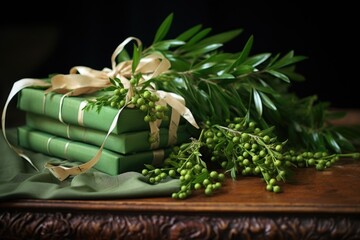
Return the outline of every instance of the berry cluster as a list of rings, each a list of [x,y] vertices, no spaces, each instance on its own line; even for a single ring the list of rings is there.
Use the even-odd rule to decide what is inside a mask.
[[[272,128],[264,130],[257,128],[255,122],[246,123],[245,119],[239,118],[235,118],[232,122],[228,121],[227,127],[223,127],[218,125],[214,125],[208,128],[205,132],[205,140],[207,148],[211,151],[211,161],[218,162],[225,171],[230,173],[232,178],[236,178],[239,173],[243,175],[257,175],[262,176],[266,183],[266,190],[280,193],[280,187],[277,183],[286,179],[286,162],[282,154],[284,142],[278,142],[276,137],[272,137]]]
[[[167,105],[159,105],[155,103],[159,101],[159,97],[153,92],[148,91],[150,90],[142,90],[138,92],[131,98],[131,103],[135,105],[137,108],[146,113],[146,117],[145,115],[144,120],[146,122],[156,121],[157,119],[164,120],[168,120],[168,116],[166,115],[166,111],[168,111],[168,109]]]
[[[200,148],[204,145],[201,141],[193,140],[192,142],[183,144],[179,147],[174,147],[174,150],[164,162],[163,168],[154,168],[151,166],[147,166],[147,169],[143,169],[142,174],[148,177],[150,182],[155,183],[160,182],[167,175],[173,178],[179,178],[180,182],[180,187],[179,191],[172,194],[172,197],[176,199],[184,199],[191,195],[193,191],[202,189],[206,195],[211,195],[222,186],[222,182],[225,180],[225,175],[214,170],[210,171],[209,170],[206,164],[201,158]]]

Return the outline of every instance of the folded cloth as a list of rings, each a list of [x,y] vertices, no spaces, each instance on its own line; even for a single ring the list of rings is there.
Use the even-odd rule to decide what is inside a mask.
[[[140,173],[132,171],[113,176],[100,172],[93,168],[86,172],[60,182],[44,167],[45,163],[49,161],[49,156],[36,152],[24,150],[27,156],[31,158],[39,171],[37,171],[25,160],[20,157],[10,148],[2,137],[0,137],[0,150],[1,154],[0,163],[0,200],[15,199],[109,199],[132,198],[138,198],[164,196],[170,196],[172,192],[179,191],[180,184],[179,180],[167,178],[161,184],[149,184]],[[7,137],[14,146],[17,142],[17,130],[14,128],[7,130]]]

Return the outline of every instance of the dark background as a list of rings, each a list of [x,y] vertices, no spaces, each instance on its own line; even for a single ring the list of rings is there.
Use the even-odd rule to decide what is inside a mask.
[[[359,43],[355,37],[359,31],[356,8],[348,4],[336,2],[317,7],[310,3],[298,2],[275,4],[270,1],[264,2],[254,1],[250,3],[230,1],[193,1],[118,1],[114,3],[103,1],[94,2],[88,1],[50,1],[46,4],[39,4],[33,1],[24,3],[10,2],[8,8],[1,8],[0,25],[0,57],[1,103],[3,105],[14,81],[24,78],[40,78],[52,73],[67,73],[71,67],[81,65],[100,70],[105,67],[110,67],[110,57],[115,48],[128,36],[134,36],[140,38],[146,46],[150,45],[157,28],[167,15],[174,12],[174,19],[169,37],[173,37],[197,24],[212,28],[212,34],[243,27],[244,31],[239,37],[225,45],[225,51],[240,51],[250,35],[254,35],[253,54],[267,52],[284,54],[293,49],[297,55],[306,55],[308,59],[297,64],[298,72],[306,76],[306,82],[294,83],[290,89],[300,96],[317,95],[321,101],[329,101],[333,108],[360,108],[358,92],[359,77],[358,68],[359,58],[357,48]]]

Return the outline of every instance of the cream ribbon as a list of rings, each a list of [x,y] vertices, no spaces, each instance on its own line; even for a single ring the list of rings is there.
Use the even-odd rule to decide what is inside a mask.
[[[124,49],[124,48],[130,41],[135,40],[140,47],[141,41],[134,37],[128,37],[116,48],[111,58],[112,69],[105,68],[101,71],[96,70],[83,66],[76,66],[70,69],[70,74],[65,75],[59,74],[51,78],[51,87],[46,90],[45,92],[53,91],[59,93],[70,93],[69,96],[75,96],[92,93],[105,88],[111,86],[110,78],[119,78],[126,89],[128,89],[128,100],[133,96],[133,90],[129,81],[132,74],[132,61],[123,61],[116,65],[116,58]],[[141,73],[142,75],[139,85],[150,79],[154,78],[168,70],[172,64],[160,53],[152,53],[142,58],[139,63],[134,73]]]
[[[94,166],[100,158],[105,142],[108,137],[115,127],[121,112],[126,106],[130,106],[129,101],[133,95],[134,91],[129,81],[132,74],[132,60],[126,61],[116,64],[116,58],[130,41],[135,40],[140,47],[142,41],[133,37],[129,37],[122,42],[115,50],[111,57],[112,69],[105,68],[101,71],[82,66],[78,66],[74,67],[70,70],[70,74],[65,75],[59,74],[51,78],[51,84],[39,79],[23,79],[15,82],[4,107],[2,115],[2,129],[5,140],[14,150],[18,155],[26,159],[30,164],[36,168],[30,159],[18,148],[10,144],[6,136],[5,127],[6,110],[11,99],[22,89],[26,87],[35,86],[50,87],[44,92],[47,93],[52,91],[69,96],[75,96],[92,93],[112,85],[108,78],[116,77],[120,79],[125,88],[129,89],[126,99],[126,103],[117,113],[98,152],[92,159],[85,163],[74,167],[55,166],[49,163],[45,165],[60,181],[64,180],[70,176],[81,174]],[[185,102],[183,98],[177,94],[156,90],[151,84],[148,89],[155,93],[160,97],[159,104],[167,104],[171,106],[173,110],[172,117],[175,117],[171,121],[169,129],[169,136],[176,134],[179,118],[176,113],[182,116],[191,124],[195,127],[199,128],[190,110],[185,106]],[[152,53],[141,59],[134,73],[141,73],[142,76],[139,82],[140,86],[148,80],[152,79],[165,72],[170,68],[170,62],[162,55],[158,53]],[[155,121],[150,124],[152,134],[159,134],[159,128],[161,121]],[[173,143],[175,139],[169,139],[169,143]],[[61,112],[59,116],[61,120]],[[151,146],[156,148],[156,145]]]
[[[7,143],[19,156],[24,158],[26,160],[37,170],[38,170],[29,157],[24,153],[22,149],[16,147],[9,142],[6,133],[6,129],[5,125],[6,121],[6,114],[8,106],[13,97],[20,91],[24,88],[34,86],[50,87],[50,83],[46,82],[42,80],[38,79],[25,78],[18,81],[14,83],[9,95],[6,101],[5,105],[3,109],[1,122],[2,130],[4,138]]]
[[[102,144],[97,152],[94,157],[87,162],[83,164],[77,166],[71,167],[60,166],[53,165],[49,162],[45,164],[45,167],[48,168],[51,173],[61,181],[65,180],[67,178],[72,175],[72,176],[80,174],[90,169],[100,160],[101,156],[106,140],[109,136],[110,134],[116,126],[119,117],[121,112],[126,106],[123,106],[118,112],[115,117],[105,138]]]

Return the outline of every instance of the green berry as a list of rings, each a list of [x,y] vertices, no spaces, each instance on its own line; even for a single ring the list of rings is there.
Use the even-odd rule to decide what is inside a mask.
[[[271,178],[269,182],[269,184],[273,185],[273,187],[276,183],[276,179],[272,178]]]
[[[203,181],[203,185],[206,186],[210,184],[210,180],[208,179],[204,179]]]
[[[142,171],[142,175],[144,175],[144,176],[148,175],[149,172],[148,169],[143,169]]]
[[[144,104],[140,106],[140,110],[146,112],[148,110],[148,106]]]
[[[185,182],[186,181],[190,181],[192,177],[190,173],[187,173],[184,177]]]
[[[282,145],[276,145],[275,150],[279,152],[282,150]]]
[[[205,190],[205,195],[209,196],[213,194],[213,189],[212,188],[208,188],[208,186]]]
[[[220,181],[224,181],[225,179],[225,175],[222,173],[220,173],[218,174],[218,178]]]
[[[147,114],[144,118],[145,123],[146,122],[150,122],[151,121],[151,117],[148,115]]]
[[[277,186],[273,186],[273,192],[278,193],[282,190],[281,189],[280,186],[276,185]]]
[[[270,140],[271,140],[269,136],[267,135],[266,134],[263,138],[263,141],[268,144],[269,142],[270,144]]]
[[[213,186],[214,189],[218,189],[221,188],[222,185],[221,182],[216,182]]]
[[[176,175],[176,171],[173,169],[169,170],[169,173],[168,173],[170,177],[175,177]]]
[[[281,165],[281,161],[280,160],[276,160],[274,163],[275,167],[276,165],[277,167]]]
[[[210,177],[214,179],[218,178],[218,173],[215,171],[211,171],[210,173]]]
[[[250,137],[247,133],[243,133],[242,132],[241,137],[243,141],[247,141]]]
[[[152,94],[148,91],[144,91],[144,92],[142,96],[147,99],[149,99],[151,95]]]

